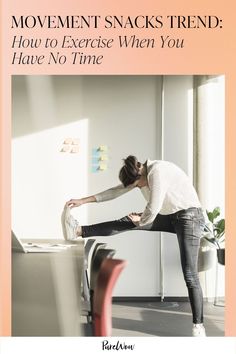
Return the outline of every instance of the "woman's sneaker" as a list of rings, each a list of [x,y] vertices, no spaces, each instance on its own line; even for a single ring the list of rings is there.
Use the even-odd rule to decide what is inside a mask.
[[[203,324],[193,324],[192,335],[194,337],[205,337],[206,335],[205,328]]]
[[[78,238],[77,231],[79,226],[79,222],[71,215],[69,207],[65,207],[61,216],[61,221],[62,225],[63,235],[66,240],[74,240]]]

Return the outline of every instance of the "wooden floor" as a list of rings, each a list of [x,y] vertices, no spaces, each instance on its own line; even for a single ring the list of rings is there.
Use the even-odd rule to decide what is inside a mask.
[[[187,302],[146,302],[138,303],[123,302],[113,304],[113,336],[121,337],[124,336],[176,336],[191,336],[192,326],[192,316],[189,303]],[[211,303],[207,302],[204,305],[204,320],[207,336],[224,336],[224,303],[219,303],[219,306],[215,306]]]

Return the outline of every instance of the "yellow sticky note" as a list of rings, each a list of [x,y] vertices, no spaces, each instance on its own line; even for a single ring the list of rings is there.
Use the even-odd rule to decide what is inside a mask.
[[[100,145],[99,148],[100,151],[107,151],[108,149],[106,145]]]
[[[104,155],[103,155],[101,156],[100,157],[100,161],[107,161],[108,159],[108,157]]]
[[[107,165],[103,164],[100,164],[99,169],[103,171],[106,170],[107,170]]]

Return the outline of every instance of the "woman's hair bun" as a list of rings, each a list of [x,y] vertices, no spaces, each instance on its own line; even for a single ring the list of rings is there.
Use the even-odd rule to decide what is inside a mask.
[[[138,161],[136,157],[132,155],[129,155],[128,157],[124,159],[125,166],[126,165],[133,165],[133,166],[137,165]]]
[[[135,156],[131,155],[128,156],[128,157],[123,160],[124,161],[124,165],[121,169],[119,175],[119,177],[121,181],[125,187],[132,184],[141,177],[140,170],[141,164]]]

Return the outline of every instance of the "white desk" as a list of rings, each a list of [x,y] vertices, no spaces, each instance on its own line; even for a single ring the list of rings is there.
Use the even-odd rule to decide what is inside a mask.
[[[17,253],[13,252],[12,257],[12,336],[81,336],[80,322],[81,304],[81,275],[83,267],[83,259],[84,243],[81,239],[76,245],[68,250],[57,253]],[[50,240],[24,240],[28,242],[50,242],[67,243],[66,241],[58,240]]]

